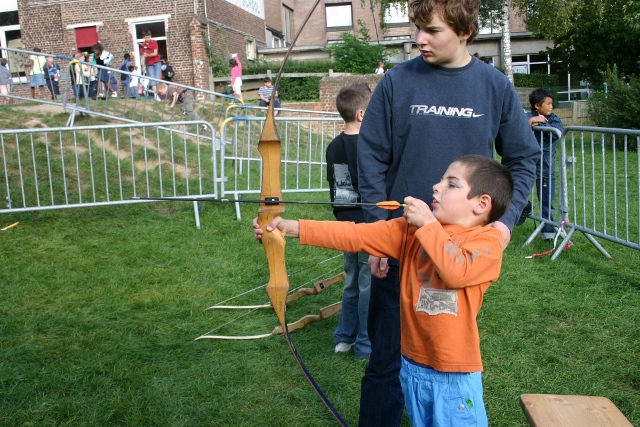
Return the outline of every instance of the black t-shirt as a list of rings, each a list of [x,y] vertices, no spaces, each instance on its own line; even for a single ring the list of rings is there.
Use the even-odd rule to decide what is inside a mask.
[[[329,183],[331,202],[345,202],[340,205],[333,205],[333,211],[336,219],[342,221],[365,222],[364,214],[360,206],[349,205],[349,203],[359,203],[361,199],[358,188],[357,153],[357,145],[358,135],[349,135],[342,132],[329,145],[326,152],[327,170],[327,178]]]

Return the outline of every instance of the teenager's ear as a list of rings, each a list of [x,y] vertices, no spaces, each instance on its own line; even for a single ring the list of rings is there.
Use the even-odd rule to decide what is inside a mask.
[[[492,207],[492,201],[491,197],[487,194],[483,194],[478,197],[478,201],[474,209],[474,214],[479,215],[487,214],[488,215],[490,214]]]
[[[356,114],[356,118],[358,122],[362,122],[365,110],[361,109],[359,110],[358,110]]]

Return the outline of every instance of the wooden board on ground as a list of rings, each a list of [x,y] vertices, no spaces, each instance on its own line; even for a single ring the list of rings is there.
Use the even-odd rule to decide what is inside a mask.
[[[527,419],[532,427],[596,427],[600,426],[617,427],[633,427],[632,425],[612,401],[604,397],[536,394],[523,394],[520,398],[520,403]]]

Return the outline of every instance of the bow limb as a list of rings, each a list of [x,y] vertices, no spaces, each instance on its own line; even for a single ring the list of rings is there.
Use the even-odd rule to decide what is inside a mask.
[[[317,315],[307,315],[299,319],[298,321],[290,323],[287,325],[289,333],[290,332],[301,329],[310,324],[320,321],[325,320],[337,313],[341,311],[342,306],[342,302],[341,301],[322,308]],[[274,329],[272,333],[279,335],[283,335],[284,333],[283,329],[279,326]]]
[[[286,303],[298,300],[305,296],[315,295],[325,290],[335,283],[345,280],[346,276],[345,272],[340,273],[340,274],[315,282],[312,287],[304,288],[299,289],[293,293],[288,295],[286,299]],[[272,308],[274,307],[270,304],[252,305],[247,305],[243,306],[237,305],[216,305],[206,308],[206,310],[219,309],[253,309]]]

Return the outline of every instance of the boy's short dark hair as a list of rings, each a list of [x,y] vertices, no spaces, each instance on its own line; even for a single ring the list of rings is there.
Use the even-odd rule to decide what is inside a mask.
[[[128,67],[128,71],[131,72],[133,72],[134,71],[136,67],[133,65],[129,65]]]
[[[236,60],[234,59],[236,58],[232,58],[229,60],[229,64],[231,67],[235,67],[237,64]]]
[[[336,99],[336,107],[340,115],[345,122],[352,122],[356,121],[356,115],[359,110],[365,110],[371,97],[371,90],[367,83],[359,82],[342,87],[338,93]]]
[[[130,58],[130,54],[129,53],[125,53],[124,55],[124,59],[127,60],[131,59]]]
[[[553,100],[554,96],[551,92],[545,89],[541,88],[536,88],[538,89],[533,90],[529,96],[529,102],[531,107],[535,109],[535,106],[543,103],[545,98],[548,97]]]
[[[263,78],[263,82],[270,82],[273,80],[269,77],[267,76]]]
[[[490,158],[479,155],[467,155],[454,160],[465,167],[467,173],[466,180],[470,187],[468,199],[485,194],[489,195],[492,200],[492,208],[487,223],[491,223],[501,218],[510,206],[513,190],[513,181],[510,172],[505,166]]]
[[[144,36],[151,35],[151,31],[147,28],[144,28],[142,31],[142,35]]]
[[[465,34],[470,34],[466,44],[470,44],[475,38],[478,32],[478,15],[480,7],[480,0],[412,0],[409,5],[409,18],[412,23],[420,23],[425,24],[431,21],[434,13],[440,14],[445,22],[453,29],[458,36]]]

